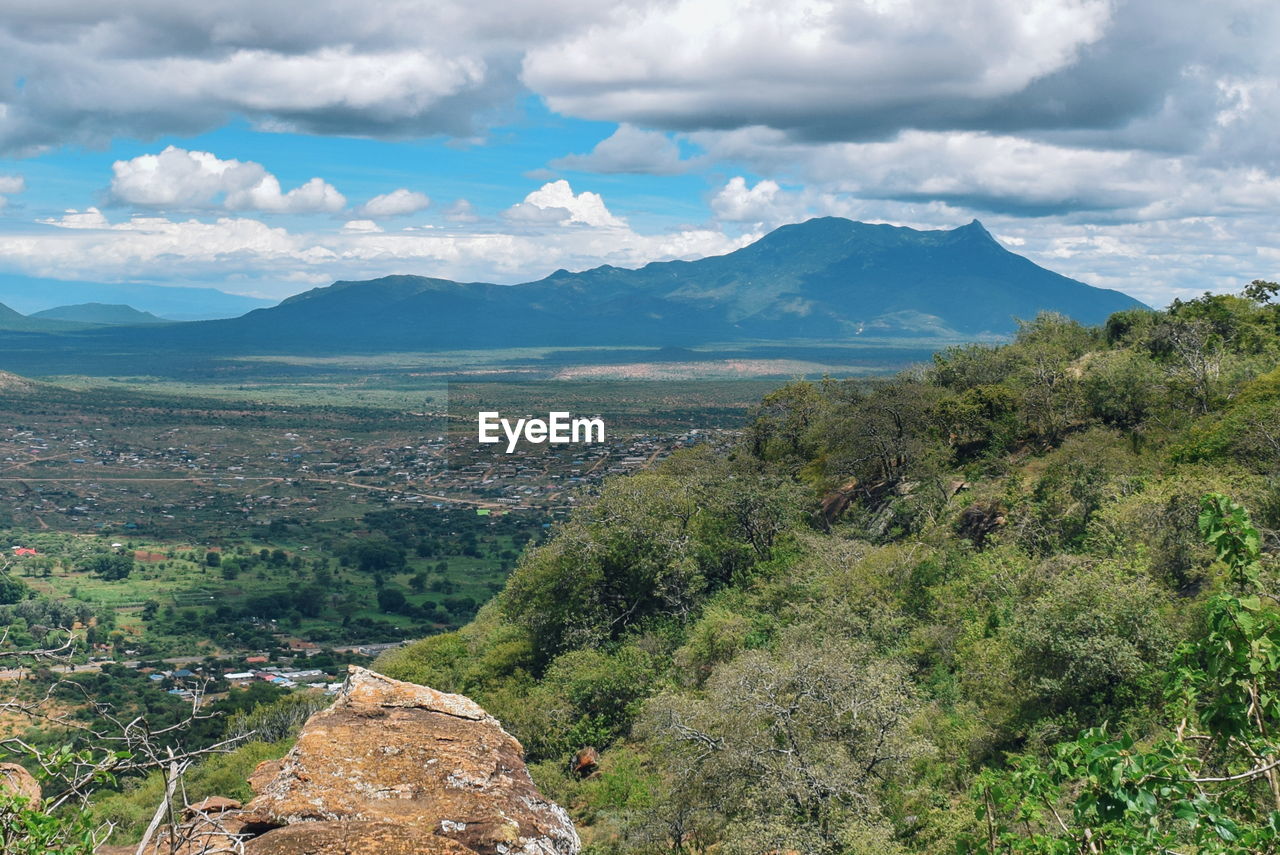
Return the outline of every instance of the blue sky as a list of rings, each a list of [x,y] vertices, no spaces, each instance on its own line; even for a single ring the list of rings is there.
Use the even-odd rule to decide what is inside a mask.
[[[1184,0],[811,0],[783,5],[745,0],[571,0],[277,3],[37,3],[7,3],[0,24],[0,273],[49,278],[52,302],[61,280],[210,286],[275,299],[329,281],[402,272],[512,283],[603,263],[626,265],[726,252],[784,223],[826,214],[925,228],[951,228],[977,217],[1009,247],[1052,269],[1159,304],[1207,290],[1237,290],[1253,278],[1280,278],[1280,168],[1274,123],[1280,97],[1275,51],[1280,19],[1273,3],[1234,0],[1212,5]]]

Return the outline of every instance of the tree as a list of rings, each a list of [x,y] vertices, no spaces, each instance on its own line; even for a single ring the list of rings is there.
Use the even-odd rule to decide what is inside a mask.
[[[794,519],[784,491],[759,475],[736,470],[700,451],[672,456],[661,468],[608,482],[596,502],[577,511],[550,542],[524,555],[499,598],[502,614],[526,632],[543,665],[569,649],[614,640],[650,620],[685,622],[693,618],[698,605],[711,593],[750,573],[751,568],[768,559]]]
[[[385,613],[397,613],[402,611],[406,604],[406,598],[402,591],[397,588],[388,586],[378,591],[377,596],[378,605],[380,610]]]
[[[1270,302],[1280,290],[1280,283],[1261,280],[1254,280],[1243,290],[1242,295],[1247,299],[1259,304],[1265,304]]]
[[[878,797],[881,783],[904,770],[906,764],[929,747],[911,732],[910,722],[919,705],[904,665],[878,656],[859,643],[829,638],[820,643],[797,636],[784,641],[775,652],[748,651],[713,672],[701,697],[662,694],[647,708],[642,733],[656,742],[677,805],[665,805],[663,811],[696,806],[723,817],[729,850],[828,853],[847,851],[890,851]],[[878,838],[878,845],[847,847],[852,838]]]
[[[754,456],[767,460],[789,459],[802,462],[811,458],[816,450],[812,433],[824,404],[823,399],[813,384],[806,381],[796,381],[788,384],[765,396],[756,410],[746,432],[747,447]]]
[[[1136,576],[1105,566],[1062,573],[1052,580],[1042,594],[1029,602],[1015,619],[1010,634],[1017,653],[1015,663],[1018,672],[1025,676],[1039,715],[1060,715],[1068,712],[1097,723],[1110,714],[1120,714],[1128,704],[1156,699],[1154,680],[1168,660],[1173,642],[1160,612],[1159,590],[1144,576]]]
[[[12,577],[6,573],[0,572],[0,604],[12,604],[25,600],[29,593],[29,588],[20,580]]]
[[[134,560],[131,555],[114,553],[96,555],[89,558],[81,564],[81,569],[94,573],[104,580],[113,581],[123,580],[128,577],[134,567]]]
[[[347,553],[362,572],[375,573],[388,571],[398,572],[406,566],[406,558],[404,550],[384,539],[365,539],[348,544]]]

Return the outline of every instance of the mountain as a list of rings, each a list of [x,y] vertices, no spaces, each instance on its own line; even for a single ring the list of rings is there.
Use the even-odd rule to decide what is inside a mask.
[[[243,317],[173,330],[190,341],[202,339],[272,351],[325,351],[417,350],[530,346],[681,346],[731,341],[846,340],[852,337],[1006,335],[1041,311],[1057,311],[1086,323],[1099,323],[1112,312],[1142,304],[1120,292],[1095,288],[1045,269],[1003,248],[977,221],[953,230],[926,231],[823,217],[778,229],[751,245],[725,255],[693,261],[656,262],[634,270],[605,265],[579,274],[560,270],[539,281],[513,286],[458,282],[417,276],[391,276],[364,282],[340,282],[291,297],[275,307],[251,312]]]
[[[0,331],[13,332],[50,333],[73,331],[87,329],[87,324],[66,320],[46,318],[37,318],[24,315],[0,302]]]
[[[54,347],[67,354],[151,355],[177,351],[192,357],[253,354],[329,354],[529,347],[681,347],[759,343],[797,344],[899,338],[952,340],[1006,334],[1041,311],[1056,311],[1088,324],[1100,322],[1113,312],[1142,304],[1122,293],[1095,288],[1049,271],[1003,248],[977,221],[953,230],[926,231],[824,218],[782,227],[738,251],[694,261],[655,262],[635,270],[604,266],[578,273],[560,270],[537,282],[509,286],[402,275],[366,281],[344,281],[296,295],[271,308],[257,309],[237,318],[177,324],[90,328],[60,336],[58,343],[20,342],[25,354],[43,353],[46,364]],[[26,361],[5,365],[28,370]]]
[[[108,304],[92,302],[57,307],[34,313],[28,317],[105,325],[130,325],[160,323],[166,323],[165,319],[123,304]]]
[[[79,282],[23,276],[14,274],[0,274],[0,302],[27,314],[67,304],[91,303],[125,304],[169,320],[203,320],[235,317],[255,309],[274,305],[275,301],[230,294],[213,288]]]

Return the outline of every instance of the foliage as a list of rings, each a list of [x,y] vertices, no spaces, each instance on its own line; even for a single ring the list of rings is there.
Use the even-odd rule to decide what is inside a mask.
[[[1200,532],[1227,570],[1224,586],[1206,605],[1206,636],[1183,647],[1178,666],[1169,675],[1170,710],[1182,715],[1161,737],[1144,744],[1130,734],[1113,734],[1105,725],[1087,730],[1076,740],[1058,745],[1047,760],[1031,756],[1020,757],[1009,772],[984,771],[975,786],[987,834],[967,841],[969,849],[994,853],[1102,851],[1161,852],[1190,848],[1199,853],[1255,853],[1276,851],[1280,844],[1280,747],[1274,736],[1280,718],[1280,608],[1263,602],[1257,591],[1261,563],[1260,536],[1243,507],[1222,494],[1206,494],[1198,521]]]
[[[133,556],[120,553],[97,554],[88,558],[82,563],[80,569],[96,574],[103,579],[109,581],[117,581],[126,579],[133,570],[135,562]]]
[[[506,618],[526,632],[539,665],[544,665],[557,655],[577,647],[602,644],[619,638],[630,629],[659,618],[687,622],[710,593],[731,583],[745,581],[754,567],[773,558],[795,513],[788,508],[786,489],[749,470],[738,470],[698,452],[676,456],[660,470],[610,482],[591,506],[578,510],[545,547],[526,554],[500,596],[498,605]]]
[[[40,805],[31,804],[27,799],[5,792],[0,792],[0,851],[10,855],[93,855],[99,840],[100,832],[85,814],[75,812],[65,815],[54,815],[45,812]]]

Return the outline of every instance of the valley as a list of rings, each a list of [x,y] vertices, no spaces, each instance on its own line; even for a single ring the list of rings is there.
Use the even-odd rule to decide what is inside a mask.
[[[62,378],[56,383],[9,378],[0,398],[8,422],[0,431],[0,534],[11,574],[40,595],[92,612],[120,633],[111,643],[98,635],[96,653],[117,658],[270,654],[300,640],[316,648],[403,640],[460,626],[498,589],[525,543],[538,540],[609,477],[650,468],[678,448],[729,442],[747,418],[749,407],[776,382],[755,380],[612,384],[587,381],[530,383],[418,380],[361,375],[320,384],[325,395],[267,378],[248,388]],[[522,413],[550,397],[610,417],[607,442],[580,448],[525,448],[516,456],[475,442],[475,413],[488,405]],[[107,578],[85,566],[106,553],[133,556],[132,570],[124,578]],[[387,545],[389,564],[362,568],[357,544]],[[211,635],[208,623],[216,614],[230,629]]]

